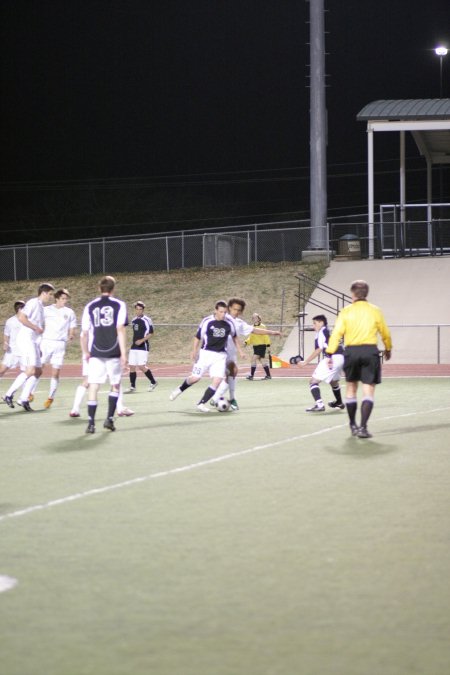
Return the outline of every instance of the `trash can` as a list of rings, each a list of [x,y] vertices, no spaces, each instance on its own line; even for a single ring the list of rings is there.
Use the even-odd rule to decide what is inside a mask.
[[[356,259],[361,259],[361,247],[360,240],[357,235],[351,234],[347,234],[342,236],[339,240],[338,245],[338,253],[339,257],[349,259],[351,260]]]

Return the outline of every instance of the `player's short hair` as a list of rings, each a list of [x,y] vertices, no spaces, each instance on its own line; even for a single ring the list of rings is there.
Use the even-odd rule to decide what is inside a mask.
[[[22,300],[18,300],[14,302],[14,309],[15,313],[17,313],[19,309],[23,308],[25,306],[26,302]]]
[[[70,298],[70,294],[68,290],[64,288],[60,288],[62,289],[58,289],[54,294],[54,296],[55,300],[59,299],[62,295],[66,295],[69,299]]]
[[[366,281],[362,280],[355,280],[350,287],[350,291],[354,294],[357,299],[366,299],[369,292],[369,286]]]
[[[315,315],[312,320],[315,321],[319,321],[323,323],[325,327],[326,325],[327,327],[327,319],[325,315]]]
[[[115,286],[115,281],[114,277],[110,276],[105,276],[100,280],[99,284],[99,288],[102,294],[103,293],[110,293],[114,290]]]
[[[220,307],[227,309],[227,304],[224,300],[220,300],[216,302],[215,307],[216,310]]]
[[[139,300],[134,303],[134,308],[141,307],[143,309],[145,309],[145,305],[144,302]]]
[[[55,288],[51,283],[47,282],[43,282],[38,288],[38,297],[42,293],[47,293],[51,291],[55,291]]]
[[[252,314],[252,320],[254,324],[255,322],[255,320],[260,322],[261,324],[262,320],[261,316],[257,313],[256,312]]]
[[[238,298],[230,298],[228,302],[228,307],[229,309],[232,305],[236,304],[240,306],[242,310],[242,312],[245,310],[246,304],[245,300]]]

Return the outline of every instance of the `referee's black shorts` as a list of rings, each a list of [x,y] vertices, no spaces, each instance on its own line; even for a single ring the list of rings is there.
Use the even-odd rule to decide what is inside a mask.
[[[261,358],[265,358],[267,345],[263,344],[259,345],[255,345],[253,346],[253,350],[255,355],[260,357]]]
[[[349,346],[345,348],[344,372],[347,382],[356,382],[360,381],[365,384],[379,384],[381,381],[381,359],[377,345],[362,345],[358,346]]]

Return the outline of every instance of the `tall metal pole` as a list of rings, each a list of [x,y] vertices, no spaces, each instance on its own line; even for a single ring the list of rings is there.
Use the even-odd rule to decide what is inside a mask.
[[[324,17],[324,0],[309,0],[310,4],[310,200],[311,222],[311,249],[324,249],[326,245],[327,203],[327,185],[326,180],[327,168],[326,161],[327,127],[325,92],[325,40]]]

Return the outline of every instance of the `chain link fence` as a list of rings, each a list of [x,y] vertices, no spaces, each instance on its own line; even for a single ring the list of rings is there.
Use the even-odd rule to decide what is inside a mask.
[[[161,236],[118,238],[12,246],[0,248],[0,280],[27,280],[75,275],[157,271],[167,271],[183,268],[247,265],[258,262],[290,262],[302,260],[302,251],[309,249],[311,238],[311,227],[279,227],[271,229],[249,229],[226,231],[169,234]],[[323,242],[328,242],[328,226],[323,226]],[[325,247],[328,252],[328,243]]]
[[[0,281],[27,280],[76,275],[157,271],[167,271],[183,268],[238,266],[261,262],[293,262],[302,260],[303,253],[311,250],[312,232],[309,221],[287,221],[232,228],[209,228],[207,232],[195,231],[132,236],[0,247]],[[389,222],[385,213],[384,221],[374,223],[375,257],[398,257],[418,255],[445,255],[450,253],[450,219],[440,219],[431,221]],[[342,239],[352,235],[360,242],[360,258],[367,258],[369,253],[368,224],[359,216],[331,219],[314,238],[322,241],[325,254],[330,259],[339,251]]]

